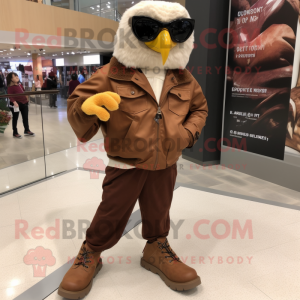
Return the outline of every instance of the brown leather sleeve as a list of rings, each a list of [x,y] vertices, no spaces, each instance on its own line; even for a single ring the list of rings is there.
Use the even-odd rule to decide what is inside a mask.
[[[203,93],[202,89],[196,80],[194,78],[193,82],[193,86],[191,90],[193,91],[193,96],[191,102],[190,111],[186,120],[183,124],[183,127],[189,131],[190,131],[193,137],[193,143],[192,143],[187,147],[189,148],[193,146],[197,141],[198,140],[202,130],[206,123],[206,119],[208,115],[208,108],[207,101]]]
[[[67,101],[67,114],[68,120],[70,124],[78,139],[82,142],[86,142],[90,140],[98,131],[101,125],[101,122],[96,115],[88,116],[80,109],[85,100],[94,95],[98,93],[109,91],[109,87],[107,79],[107,72],[103,72],[104,68],[97,72],[89,79],[76,87],[74,91]]]

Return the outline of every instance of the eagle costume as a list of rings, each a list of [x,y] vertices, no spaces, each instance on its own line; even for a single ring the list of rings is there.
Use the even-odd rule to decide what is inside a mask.
[[[160,276],[171,289],[180,291],[192,289],[201,283],[200,279],[195,270],[182,262],[171,247],[167,239],[170,228],[170,210],[177,173],[177,162],[183,149],[192,147],[196,142],[205,124],[208,113],[207,102],[200,86],[191,74],[185,69],[194,45],[194,28],[195,20],[191,19],[186,9],[178,3],[159,1],[142,1],[125,11],[116,34],[114,52],[110,63],[101,68],[88,80],[77,87],[68,100],[68,120],[80,142],[88,142],[101,128],[105,141],[104,145],[109,161],[102,186],[103,190],[102,200],[86,233],[86,239],[83,243],[76,259],[59,286],[58,294],[68,299],[79,299],[88,294],[92,287],[93,279],[102,267],[101,253],[115,245],[121,237],[138,198],[142,219],[142,237],[147,241],[142,253],[141,266]]]

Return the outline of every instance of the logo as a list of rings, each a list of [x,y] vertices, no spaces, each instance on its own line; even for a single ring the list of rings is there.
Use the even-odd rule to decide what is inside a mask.
[[[106,167],[102,159],[98,159],[97,157],[94,157],[91,159],[86,160],[86,161],[83,166],[84,170],[86,170],[90,171],[90,179],[99,179],[99,171],[104,171]]]
[[[52,253],[52,251],[41,246],[39,246],[34,249],[30,249],[24,257],[23,260],[26,265],[32,265],[33,271],[33,276],[36,277],[44,277],[46,276],[46,272],[47,266],[53,266],[56,262],[56,260]]]

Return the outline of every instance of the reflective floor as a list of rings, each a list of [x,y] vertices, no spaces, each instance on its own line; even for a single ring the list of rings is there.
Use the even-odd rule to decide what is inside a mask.
[[[155,299],[159,298],[180,299],[187,296],[204,299],[267,299],[290,300],[299,298],[300,236],[300,193],[221,166],[202,167],[180,157],[177,166],[178,172],[176,189],[171,210],[171,221],[176,225],[181,219],[183,223],[178,232],[172,227],[169,238],[172,247],[185,262],[195,268],[202,278],[203,284],[193,291],[179,293],[169,290],[157,276],[140,267],[139,261],[145,242],[140,238],[141,226],[137,227],[123,237],[115,247],[104,252],[104,267],[96,278],[93,290],[86,299]],[[0,174],[0,193],[7,192],[15,188],[40,179],[46,176],[57,175],[42,181],[0,197],[0,225],[2,241],[0,247],[0,299],[13,299],[55,272],[77,253],[84,238],[84,228],[88,227],[101,200],[103,173],[95,177],[85,168],[88,160],[95,157],[103,162],[104,169],[108,162],[105,150],[94,152],[94,148],[103,149],[103,138],[100,131],[87,145],[77,146],[75,136],[67,120],[65,99],[58,99],[58,109],[50,109],[44,102],[43,115],[46,157],[44,161],[43,152],[43,141],[41,129],[41,115],[35,111],[35,105],[30,106],[30,129],[36,133],[36,137],[25,137],[21,140],[13,139],[10,127],[1,137]],[[230,235],[223,239],[215,237],[210,226],[201,226],[201,233],[211,235],[206,241],[195,236],[194,225],[201,219],[209,220],[210,224],[216,221],[227,222],[230,227]],[[29,251],[47,251],[53,260],[44,266],[27,261]],[[233,238],[235,219],[243,227],[246,221],[251,222],[253,237]],[[130,263],[119,262],[119,256],[130,257]],[[62,299],[55,292],[45,299]],[[224,234],[224,228],[221,224],[217,232],[220,235]],[[138,202],[133,211],[139,211]],[[19,119],[20,129],[22,124]]]
[[[167,287],[158,276],[140,267],[139,262],[145,242],[140,236],[141,224],[127,234],[112,248],[103,253],[103,268],[94,281],[93,289],[86,299],[183,299],[187,297],[209,300],[213,299],[244,300],[263,299],[285,300],[298,299],[300,292],[299,278],[300,258],[299,252],[300,242],[300,211],[261,203],[243,199],[243,195],[235,197],[184,187],[180,187],[175,190],[171,211],[171,224],[183,223],[178,230],[172,225],[168,239],[172,247],[185,263],[195,268],[202,279],[202,286],[187,292],[174,292]],[[79,228],[85,227],[92,218],[101,200],[103,174],[99,174],[99,178],[91,179],[90,171],[76,170],[0,198],[1,209],[0,224],[2,234],[0,270],[0,299],[12,299],[56,271],[77,253],[84,237]],[[56,258],[45,267],[26,260],[30,250],[37,251],[38,247],[48,250],[47,255]],[[210,235],[206,240],[196,236],[196,222],[203,219],[208,220],[210,225],[201,225],[197,230],[203,235]],[[234,239],[237,223],[243,228],[248,223],[246,235],[242,237],[239,232]],[[45,299],[63,299],[54,292]],[[211,225],[216,222],[220,225],[214,231]],[[229,230],[225,231],[224,222],[229,225]],[[139,210],[138,201],[133,211]],[[64,225],[73,228],[67,230]]]

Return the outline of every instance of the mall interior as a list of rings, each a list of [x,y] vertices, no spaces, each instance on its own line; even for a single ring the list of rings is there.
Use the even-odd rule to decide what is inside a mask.
[[[0,227],[1,231],[0,260],[0,299],[32,300],[87,299],[136,299],[271,300],[300,300],[300,33],[299,0],[215,0],[203,1],[187,0],[159,1],[111,0],[0,0]],[[169,67],[166,74],[178,74],[171,88],[168,75],[162,79],[147,77],[139,65],[125,69],[139,75],[133,79],[116,79],[113,74],[108,86],[103,70],[117,61],[123,65],[127,58],[137,56],[127,53],[121,62],[115,51],[122,25],[132,33],[128,39],[142,44],[138,29],[151,24],[151,31],[160,28],[155,37],[166,34],[173,40],[166,66],[174,53],[181,62],[188,41],[192,47],[185,67]],[[155,166],[149,169],[136,166],[133,170],[111,165],[111,150],[106,143],[106,137],[116,136],[112,128],[121,128],[122,120],[131,121],[122,137],[140,138],[148,129],[165,128],[183,140],[183,133],[190,138],[181,148],[177,160],[164,152],[158,153]],[[128,215],[118,241],[101,253],[101,271],[96,275],[99,266],[90,261],[92,248],[83,248],[88,230],[101,202],[112,203],[115,198],[117,203],[111,208]],[[164,234],[168,243],[146,242],[146,210],[140,207],[140,198],[147,193],[154,219],[161,211],[171,186],[169,219],[159,221],[168,229]],[[80,101],[88,101],[101,90],[105,92],[117,92],[120,110],[110,112],[111,119],[105,123],[99,116],[87,116]],[[165,172],[161,180],[147,181],[151,191],[139,192],[130,209],[124,205],[132,190],[138,190],[146,172],[151,176]],[[83,287],[61,288],[70,271],[91,276]],[[164,260],[162,265],[144,264],[147,250],[155,246]],[[200,97],[194,96],[201,86],[201,103],[207,103],[208,115],[205,124],[199,130],[197,117],[205,110],[199,106]],[[93,119],[100,126],[84,141],[78,133]],[[145,62],[164,53],[151,48],[148,41],[140,51],[146,51]],[[183,22],[192,28],[185,40],[174,42],[176,33],[182,38],[184,29],[174,28]],[[123,180],[124,191],[108,199],[108,190],[121,185]],[[193,268],[202,281],[183,279]],[[184,73],[196,85],[179,87]],[[161,82],[162,95],[165,105],[153,96]],[[109,176],[118,177],[122,171],[118,184],[109,184]],[[144,148],[140,157],[151,157],[152,150]],[[158,103],[161,107],[160,120],[154,113]],[[71,99],[76,100],[76,111],[71,110]],[[150,9],[138,10],[139,5],[149,5]],[[163,120],[169,118],[180,125],[173,125]],[[123,30],[124,44],[131,45]],[[157,159],[164,162],[162,170],[158,168]],[[163,133],[157,129],[158,145]],[[174,178],[173,185],[162,181]],[[123,83],[125,87],[116,89],[114,85]],[[81,120],[74,129],[76,115]],[[124,158],[136,160],[126,152]],[[137,78],[143,78],[147,84],[141,84]],[[116,119],[119,127],[110,125]],[[134,172],[141,175],[129,179]],[[109,112],[102,104],[102,112]]]

